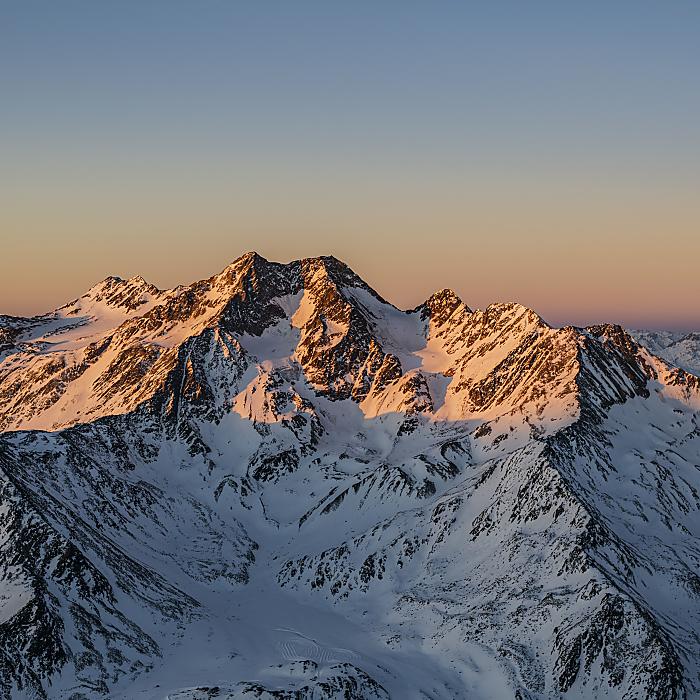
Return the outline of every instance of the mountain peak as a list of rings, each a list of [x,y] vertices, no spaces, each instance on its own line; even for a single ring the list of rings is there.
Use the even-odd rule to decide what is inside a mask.
[[[128,287],[132,288],[139,287],[155,287],[140,275],[135,275],[126,279],[116,275],[108,275],[107,277],[92,286],[84,296],[98,293],[102,293],[111,289]]]
[[[258,263],[260,262],[265,263],[270,262],[256,251],[248,251],[239,257],[231,264],[239,266],[250,264]]]
[[[127,279],[114,275],[110,275],[93,285],[85,294],[60,308],[65,309],[71,309],[72,313],[93,303],[101,303],[113,308],[120,307],[133,310],[145,303],[148,298],[156,296],[161,293],[159,289],[145,280],[142,276],[137,275]]]
[[[434,293],[422,304],[417,307],[411,312],[419,312],[422,318],[430,318],[432,322],[440,325],[443,323],[457,311],[460,310],[464,313],[471,313],[471,310],[452,289],[447,288],[443,288]]]
[[[299,264],[305,285],[311,283],[318,275],[322,275],[337,287],[341,289],[349,289],[356,288],[363,289],[383,304],[390,304],[345,263],[332,255],[303,258],[297,263],[290,263],[290,265]]]
[[[84,296],[86,296],[94,292],[97,293],[103,290],[111,288],[115,286],[123,284],[126,281],[122,277],[115,275],[109,275],[90,287]]]
[[[435,292],[426,300],[425,305],[432,309],[448,306],[447,307],[455,308],[465,303],[461,299],[451,288],[444,288]]]
[[[550,328],[550,326],[542,317],[529,307],[517,302],[501,302],[490,304],[486,309],[485,314],[488,316],[519,319],[528,324],[545,328]]]
[[[236,258],[225,267],[221,274],[222,275],[235,271],[240,271],[261,264],[266,264],[269,262],[256,251],[249,251]]]

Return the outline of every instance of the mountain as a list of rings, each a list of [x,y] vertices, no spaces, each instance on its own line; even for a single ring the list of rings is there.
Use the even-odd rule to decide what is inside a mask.
[[[687,333],[681,332],[633,330],[630,332],[640,344],[647,348],[653,353],[663,358],[672,364],[682,368],[691,373],[700,374],[700,332]]]
[[[209,279],[162,291],[140,279],[108,278],[71,303],[41,317],[0,319],[0,698],[272,699],[276,700],[514,698],[525,700],[600,698],[673,700],[700,697],[700,377],[656,355],[619,326],[552,328],[532,310],[509,302],[474,311],[449,290],[441,290],[412,311],[398,310],[334,257],[320,257],[280,265],[249,252]]]

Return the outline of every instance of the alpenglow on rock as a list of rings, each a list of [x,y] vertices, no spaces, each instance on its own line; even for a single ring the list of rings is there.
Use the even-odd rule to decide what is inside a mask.
[[[700,697],[700,381],[687,357],[693,337],[679,343],[685,354],[656,356],[680,340],[639,332],[639,342],[618,326],[552,328],[532,310],[509,302],[474,311],[450,290],[441,290],[413,310],[403,312],[384,300],[343,263],[329,256],[278,265],[250,252],[207,280],[163,291],[140,279],[108,278],[59,310],[35,318],[0,317],[0,698],[183,700],[264,698],[282,700],[360,699],[435,700],[508,698],[531,700],[588,698],[670,700]]]

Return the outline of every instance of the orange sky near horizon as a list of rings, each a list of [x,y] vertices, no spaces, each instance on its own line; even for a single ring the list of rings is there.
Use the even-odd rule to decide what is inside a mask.
[[[0,314],[30,315],[48,311],[78,296],[106,275],[142,276],[163,289],[210,276],[247,250],[256,250],[267,259],[283,261],[329,253],[343,260],[387,299],[403,309],[417,305],[438,288],[451,287],[471,306],[481,308],[495,301],[517,301],[531,307],[554,325],[615,321],[630,327],[700,329],[698,261],[700,257],[700,237],[694,234],[699,211],[692,192],[670,187],[665,191],[653,184],[644,190],[622,192],[620,186],[576,189],[553,181],[531,184],[527,190],[516,180],[508,190],[503,177],[496,182],[454,184],[419,181],[386,187],[383,182],[350,184],[323,194],[311,208],[312,194],[301,187],[274,190],[261,181],[239,189],[236,197],[227,192],[183,193],[180,198],[167,191],[147,202],[124,186],[114,195],[93,192],[77,183],[45,193],[53,206],[37,210],[29,200],[20,206],[0,193],[0,226],[4,241],[0,287]],[[307,185],[317,193],[323,184],[318,180]]]
[[[554,325],[615,321],[630,327],[700,330],[700,78],[700,3],[589,2],[585,3],[328,3],[309,0],[291,3],[75,2],[8,3],[0,24],[0,314],[29,315],[48,311],[74,298],[108,275],[141,276],[162,288],[211,276],[248,249],[280,262],[323,254],[336,255],[398,307],[414,307],[438,288],[451,287],[473,308],[504,300],[525,303]]]

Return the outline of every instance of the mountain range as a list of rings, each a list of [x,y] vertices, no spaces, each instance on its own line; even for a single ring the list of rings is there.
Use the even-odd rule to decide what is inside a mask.
[[[248,252],[211,278],[164,291],[139,278],[108,277],[78,299],[48,314],[31,318],[0,316],[0,698],[173,700],[484,699],[538,700],[599,698],[675,700],[700,696],[700,335],[626,330],[617,325],[553,328],[532,310],[511,302],[473,310],[451,290],[440,290],[415,309],[402,311],[384,299],[340,260],[320,256],[280,265]]]

